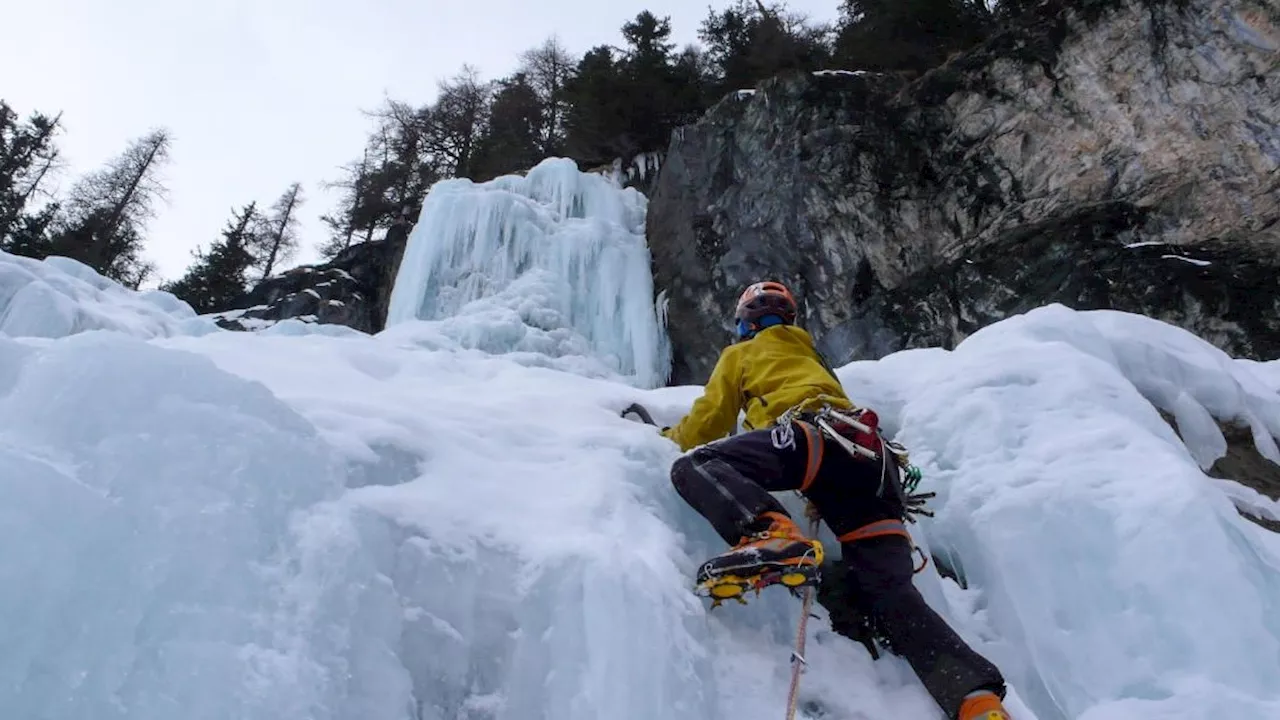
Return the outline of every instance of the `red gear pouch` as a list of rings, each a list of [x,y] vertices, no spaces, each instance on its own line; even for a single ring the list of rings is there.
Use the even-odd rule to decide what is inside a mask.
[[[832,427],[842,435],[858,445],[875,453],[879,456],[884,450],[884,446],[879,434],[879,419],[877,414],[869,409],[861,409],[856,411],[845,413],[867,427],[871,432],[866,432],[832,417]]]

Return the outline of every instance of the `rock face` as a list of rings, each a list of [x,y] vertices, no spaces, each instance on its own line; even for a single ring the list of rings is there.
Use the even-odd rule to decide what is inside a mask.
[[[299,267],[260,283],[239,304],[241,308],[215,315],[218,325],[231,330],[248,330],[290,317],[312,322],[342,324],[367,333],[379,332],[384,327],[390,295],[407,240],[407,228],[398,227],[390,229],[386,239],[353,245],[326,264]]]
[[[783,76],[726,99],[674,137],[649,205],[648,235],[654,258],[656,287],[669,293],[668,323],[675,351],[674,383],[704,381],[730,331],[730,310],[743,285],[767,277],[789,283],[801,298],[803,321],[835,364],[929,344],[951,347],[982,325],[1054,301],[1079,309],[1111,308],[1145,314],[1185,327],[1239,357],[1280,357],[1280,6],[1270,0],[1080,0],[1069,10],[1046,9],[911,83],[892,75],[837,73]]]
[[[1252,489],[1273,500],[1280,500],[1280,467],[1262,456],[1257,450],[1250,431],[1246,428],[1226,423],[1222,428],[1228,444],[1226,453],[1206,472],[1212,477],[1228,479]],[[1237,507],[1243,516],[1268,529],[1280,534],[1280,521],[1259,516],[1248,509]]]

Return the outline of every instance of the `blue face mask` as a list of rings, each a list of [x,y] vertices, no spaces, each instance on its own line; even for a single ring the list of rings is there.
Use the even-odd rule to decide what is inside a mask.
[[[780,316],[774,315],[768,315],[761,318],[758,323],[753,325],[746,320],[738,319],[736,327],[739,339],[748,339],[752,337],[761,330],[771,326],[784,324],[783,320]]]

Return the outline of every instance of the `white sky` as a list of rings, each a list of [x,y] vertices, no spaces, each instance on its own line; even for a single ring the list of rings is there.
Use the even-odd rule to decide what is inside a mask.
[[[15,0],[4,11],[20,30],[0,44],[0,94],[19,114],[64,112],[65,131],[60,144],[70,164],[61,186],[119,153],[128,141],[155,127],[167,127],[173,134],[173,160],[164,175],[171,194],[149,227],[147,252],[165,279],[181,275],[195,246],[215,239],[234,208],[254,200],[267,207],[291,182],[302,181],[308,202],[303,211],[301,262],[316,258],[312,247],[325,239],[318,217],[333,201],[318,185],[338,177],[337,167],[359,157],[370,124],[360,111],[376,108],[386,95],[420,105],[434,98],[437,81],[453,75],[465,62],[477,66],[485,78],[501,77],[513,70],[518,54],[555,33],[575,56],[597,44],[621,45],[620,26],[644,8],[670,17],[678,44],[692,42],[709,7],[724,8],[726,0],[212,0]],[[841,0],[791,0],[788,6],[819,20],[834,20]]]

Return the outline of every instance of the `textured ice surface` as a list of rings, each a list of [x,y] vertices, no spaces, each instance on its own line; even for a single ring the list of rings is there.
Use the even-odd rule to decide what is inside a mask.
[[[1204,476],[1200,466],[1211,462],[1224,447],[1211,416],[1251,425],[1260,451],[1273,454],[1280,427],[1280,397],[1266,388],[1250,365],[1239,363],[1183,331],[1146,318],[1112,312],[1078,313],[1053,305],[976,332],[953,352],[925,350],[900,353],[875,363],[854,363],[839,372],[856,399],[879,408],[925,470],[927,489],[939,491],[938,517],[922,524],[931,549],[960,571],[976,594],[974,607],[986,626],[982,643],[1042,718],[1133,718],[1280,717],[1280,561],[1266,532],[1239,517],[1222,484]],[[1172,412],[1190,442],[1185,446],[1156,410]]]
[[[500,310],[543,280],[523,275],[510,294],[475,299],[488,310],[429,322],[408,320],[375,337],[282,324],[265,333],[172,333],[150,300],[113,291],[76,296],[116,329],[20,338],[0,333],[0,690],[5,717],[49,719],[294,718],[329,720],[775,720],[783,715],[796,602],[781,591],[708,615],[688,590],[693,569],[722,542],[673,492],[666,474],[678,450],[647,426],[618,417],[618,409],[640,400],[665,424],[685,412],[699,388],[644,390],[620,381],[600,355],[540,342],[583,342],[550,334],[487,346],[480,340],[510,320]],[[1280,718],[1280,541],[1235,513],[1239,486],[1207,478],[1200,467],[1220,450],[1207,417],[1246,423],[1265,452],[1275,438],[1280,408],[1274,363],[1236,362],[1182,332],[1142,317],[1050,307],[1005,321],[972,336],[954,351],[915,350],[839,369],[853,398],[880,411],[939,493],[937,519],[912,528],[917,540],[965,578],[965,589],[927,569],[916,580],[930,602],[1009,675],[1017,720]],[[871,661],[860,646],[833,634],[821,613],[813,622],[801,702],[806,720],[938,720],[941,715],[900,658]],[[1156,409],[1170,411],[1191,440],[1184,445]]]
[[[604,175],[579,172],[573,160],[548,158],[524,176],[506,176],[479,185],[463,178],[437,183],[427,197],[400,266],[388,312],[387,326],[411,320],[455,319],[445,330],[458,342],[490,351],[509,349],[554,355],[579,352],[584,345],[616,372],[650,388],[664,381],[670,368],[666,340],[656,308],[644,228],[646,198],[634,189],[623,189]]]
[[[332,710],[351,705],[341,684],[345,659],[332,645],[362,617],[348,615],[341,596],[371,594],[360,588],[375,581],[370,563],[351,560],[365,552],[361,545],[343,547],[343,538],[354,538],[350,516],[327,528],[323,556],[309,557],[298,537],[322,514],[317,504],[342,492],[342,466],[307,421],[261,386],[224,373],[203,357],[167,350],[119,335],[92,331],[34,349],[0,336],[0,543],[0,649],[0,703],[6,717],[103,719],[338,717]],[[326,583],[340,567],[345,586]],[[292,515],[305,508],[314,516],[299,520]],[[391,677],[403,670],[394,665],[382,668]]]
[[[688,592],[689,574],[700,556],[712,550],[711,535],[670,490],[665,470],[677,450],[649,428],[617,417],[617,408],[642,395],[633,388],[495,358],[470,349],[429,351],[379,338],[277,337],[228,333],[206,338],[179,338],[163,344],[207,355],[226,371],[260,381],[314,424],[328,444],[346,458],[348,492],[325,512],[371,513],[386,519],[360,543],[375,557],[396,605],[358,610],[353,625],[376,624],[411,683],[392,687],[414,714],[397,715],[388,693],[386,714],[336,717],[507,718],[726,718],[781,713],[784,698],[777,685],[786,669],[788,633],[797,605],[784,597],[761,604],[755,615],[730,616],[748,635],[736,637]],[[891,674],[882,687],[873,673],[836,683],[843,689],[826,700],[854,707],[871,700],[928,709],[928,701],[909,680]],[[826,637],[822,651],[842,674],[866,656],[844,638]],[[378,657],[351,652],[348,670],[360,687],[388,676]],[[337,592],[353,579],[335,574],[330,587]],[[726,661],[742,667],[742,676],[723,676]],[[324,558],[322,534],[312,555]],[[679,527],[692,529],[695,541],[680,535]]]

